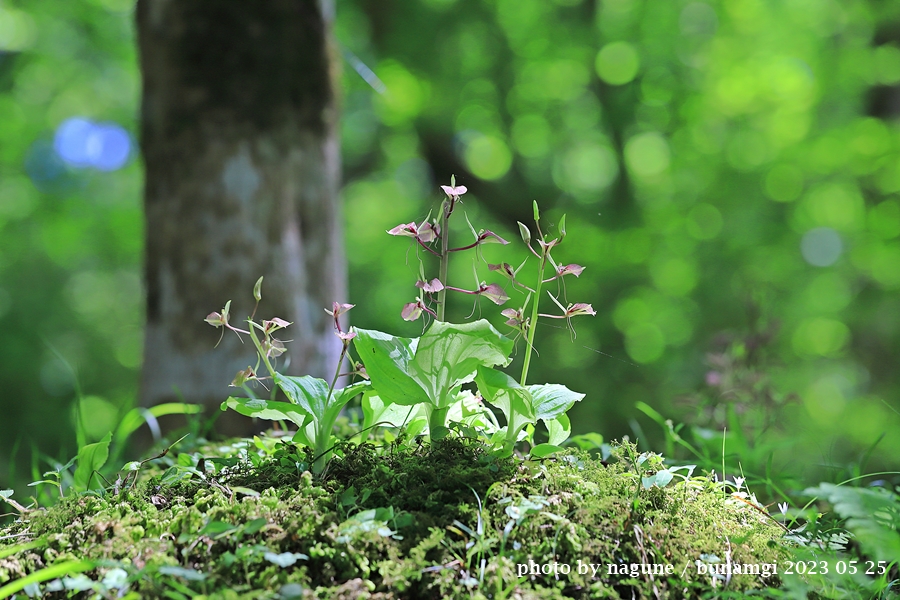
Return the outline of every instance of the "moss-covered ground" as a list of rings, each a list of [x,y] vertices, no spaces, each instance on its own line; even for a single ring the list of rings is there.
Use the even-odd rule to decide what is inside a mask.
[[[780,585],[777,576],[765,577],[766,566],[786,558],[782,529],[760,510],[706,477],[676,477],[662,488],[647,477],[664,466],[657,455],[638,455],[630,445],[618,446],[606,462],[581,452],[537,460],[494,457],[477,441],[449,437],[429,445],[347,446],[320,477],[305,470],[312,457],[290,443],[257,440],[205,447],[177,457],[166,472],[144,473],[135,486],[126,481],[99,494],[67,497],[51,508],[29,511],[0,532],[0,586],[71,560],[82,572],[34,584],[23,590],[38,597],[221,598],[520,598],[658,598],[733,597]],[[732,574],[707,574],[716,565]]]

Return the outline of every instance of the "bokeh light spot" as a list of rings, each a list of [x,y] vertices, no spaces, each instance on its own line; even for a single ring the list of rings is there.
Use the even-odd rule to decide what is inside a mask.
[[[631,297],[618,302],[613,312],[613,322],[620,331],[624,332],[637,323],[649,321],[652,315],[649,305],[642,298]]]
[[[701,203],[693,207],[690,211],[685,225],[688,232],[693,238],[700,240],[706,240],[714,238],[720,233],[723,223],[723,219],[719,210],[714,206],[705,203]]]
[[[836,417],[840,416],[846,406],[846,399],[840,385],[832,377],[826,377],[818,380],[810,385],[803,397],[804,406],[812,419],[821,425],[834,425]]]
[[[615,154],[608,146],[591,143],[581,143],[567,150],[554,161],[553,175],[555,183],[562,189],[577,195],[589,192],[594,192],[604,189],[614,181],[618,173],[618,165]]]
[[[868,229],[877,234],[884,239],[892,239],[900,235],[900,204],[895,200],[886,200],[871,208],[868,214]]]
[[[900,287],[900,246],[895,245],[886,245],[879,248],[872,255],[869,268],[873,277],[883,287],[890,289],[895,289]]]
[[[633,325],[625,333],[625,347],[629,356],[637,362],[646,364],[654,362],[662,356],[665,348],[665,339],[659,328],[655,324],[646,322]]]
[[[692,263],[680,258],[673,257],[655,261],[650,264],[650,273],[655,285],[660,291],[673,296],[682,296],[690,292],[696,285],[698,277],[696,268]]]
[[[865,222],[865,204],[859,189],[854,182],[827,182],[813,188],[804,196],[801,206],[802,211],[801,218],[807,218],[809,225],[829,227],[841,231],[856,231],[862,228]]]
[[[801,239],[801,252],[804,259],[813,266],[826,267],[834,264],[840,257],[843,252],[843,243],[839,234],[833,229],[825,227],[819,227],[806,232]]]
[[[25,177],[19,176],[6,176],[0,180],[0,224],[4,220],[16,220],[25,218],[33,212],[38,203],[34,187],[30,185]]]
[[[37,29],[33,20],[27,13],[0,4],[0,51],[9,52],[20,52],[29,48],[34,44],[37,36]]]
[[[663,136],[655,132],[647,132],[635,136],[629,139],[625,146],[624,152],[626,164],[631,172],[640,177],[650,177],[660,174],[668,168],[670,163],[670,153],[668,143]]]
[[[68,164],[75,167],[85,167],[90,166],[91,162],[88,149],[88,143],[93,127],[92,121],[82,118],[75,117],[66,120],[57,128],[54,140],[54,148],[59,156]]]
[[[816,277],[807,287],[804,294],[804,303],[808,311],[812,313],[829,313],[838,311],[846,307],[851,301],[853,294],[848,283],[845,278],[833,272],[825,272]]]
[[[766,195],[773,200],[780,202],[789,202],[797,199],[803,191],[804,181],[803,171],[791,165],[778,165],[770,170],[766,177],[765,184]]]
[[[883,85],[895,85],[900,82],[900,48],[893,45],[882,45],[875,49],[873,58],[877,80]]]
[[[624,262],[636,264],[640,264],[646,260],[650,254],[651,250],[652,242],[650,235],[645,229],[636,228],[621,231],[616,235],[615,244],[616,255]]]
[[[843,349],[850,337],[850,332],[848,328],[843,322],[833,319],[819,317],[803,320],[795,330],[792,337],[792,344],[796,354],[800,356],[834,356],[840,353]]]
[[[421,81],[401,64],[394,61],[386,61],[379,67],[377,75],[385,85],[386,90],[384,94],[376,95],[375,104],[383,121],[389,125],[397,125],[407,122],[417,116],[423,109],[427,99],[429,88],[426,82]]]
[[[515,119],[511,132],[512,143],[519,154],[529,158],[536,158],[546,155],[550,148],[551,130],[547,121],[543,116],[536,114],[527,114]]]
[[[600,78],[607,83],[613,85],[623,85],[633,80],[637,75],[640,65],[640,60],[636,49],[630,44],[623,41],[609,43],[601,49],[596,57],[595,68]]]
[[[494,136],[488,135],[482,135],[474,138],[466,144],[464,152],[464,160],[469,171],[481,179],[488,180],[495,180],[504,176],[510,169],[512,162],[512,154],[505,142]]]
[[[87,146],[92,166],[102,171],[111,171],[119,169],[125,165],[129,156],[131,143],[127,132],[116,124],[101,124],[96,126],[88,140]]]
[[[686,35],[699,36],[709,36],[714,34],[718,25],[718,18],[714,9],[708,4],[700,2],[694,2],[685,6],[682,10],[679,17],[679,26],[682,33]]]
[[[125,165],[129,157],[131,149],[131,141],[127,132],[121,126],[111,123],[96,124],[89,120],[77,116],[64,121],[57,129],[54,139],[54,149],[59,157],[70,166],[78,168],[93,167],[102,171],[114,171]]]

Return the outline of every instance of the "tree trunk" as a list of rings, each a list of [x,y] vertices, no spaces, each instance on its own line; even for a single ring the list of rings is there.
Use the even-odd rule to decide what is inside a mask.
[[[334,301],[346,301],[346,270],[337,197],[340,163],[337,129],[337,64],[330,34],[333,9],[329,0],[267,0],[263,2],[240,2],[236,0],[138,0],[137,23],[143,80],[142,133],[141,145],[146,166],[145,203],[146,225],[146,325],[140,405],[147,406],[180,399],[216,408],[229,394],[228,384],[239,370],[256,363],[253,345],[229,332],[215,349],[220,331],[204,323],[204,317],[231,299],[231,322],[242,328],[253,307],[253,284],[265,275],[258,317],[281,317],[295,323],[285,331],[291,373],[307,373],[330,379],[341,349],[324,309]],[[247,418],[225,423],[225,434],[246,432]]]

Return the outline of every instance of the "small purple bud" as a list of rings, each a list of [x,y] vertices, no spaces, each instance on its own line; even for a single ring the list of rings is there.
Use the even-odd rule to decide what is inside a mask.
[[[531,235],[530,231],[527,226],[520,222],[517,222],[520,230],[520,235],[522,239],[525,244],[530,246],[531,239]]]
[[[722,377],[720,373],[716,371],[707,371],[705,378],[706,383],[708,386],[715,387],[721,385],[722,381]]]

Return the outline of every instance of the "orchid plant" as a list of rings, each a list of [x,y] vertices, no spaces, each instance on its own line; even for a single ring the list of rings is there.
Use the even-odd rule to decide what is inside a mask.
[[[451,428],[482,437],[504,456],[512,453],[518,441],[532,442],[536,421],[543,421],[549,433],[548,442],[530,447],[531,456],[544,456],[559,450],[572,431],[566,412],[585,396],[558,384],[526,384],[534,347],[535,329],[540,318],[565,319],[574,336],[570,320],[575,316],[596,314],[590,304],[565,302],[562,281],[567,275],[580,276],[585,267],[575,264],[558,264],[551,254],[566,238],[565,215],[560,219],[557,236],[551,239],[542,232],[537,202],[533,206],[536,235],[524,223],[518,223],[521,238],[538,263],[534,286],[525,285],[518,277],[528,260],[514,269],[507,263],[488,265],[490,271],[498,273],[510,288],[525,294],[521,307],[501,310],[513,332],[525,340],[526,347],[522,370],[518,380],[497,368],[509,366],[515,340],[498,332],[486,319],[460,324],[445,322],[447,291],[483,297],[500,306],[511,300],[505,288],[497,283],[481,282],[472,290],[448,284],[449,256],[491,243],[509,244],[492,230],[477,231],[469,224],[475,241],[451,248],[449,223],[467,190],[451,179],[437,217],[399,225],[387,232],[392,235],[410,237],[417,246],[439,259],[439,276],[428,280],[421,265],[415,301],[406,304],[401,311],[402,318],[409,321],[427,316],[433,321],[419,338],[405,338],[355,327],[345,332],[339,318],[354,306],[335,302],[328,312],[334,318],[334,332],[342,341],[342,351],[331,383],[309,376],[288,376],[277,372],[277,359],[285,350],[284,343],[273,335],[292,324],[280,318],[255,321],[256,306],[247,321],[247,330],[230,324],[230,300],[220,312],[211,313],[205,320],[211,325],[249,336],[258,354],[256,366],[239,371],[230,385],[244,389],[249,397],[229,397],[221,406],[251,417],[294,422],[298,429],[292,440],[313,449],[313,472],[321,473],[336,442],[331,431],[340,412],[352,398],[362,393],[363,432],[379,425],[404,428],[409,438],[425,433],[433,440],[447,435]],[[349,361],[352,367],[345,375],[360,379],[344,388],[335,388],[352,344],[361,362]],[[540,313],[540,298],[547,283],[559,282],[557,294],[546,291],[558,312]],[[258,398],[249,384],[273,382],[270,399]],[[261,298],[262,277],[253,288],[257,308]],[[502,425],[486,403],[498,409],[506,420]],[[289,402],[275,401],[276,389],[282,390]],[[260,377],[261,367],[269,374]]]

